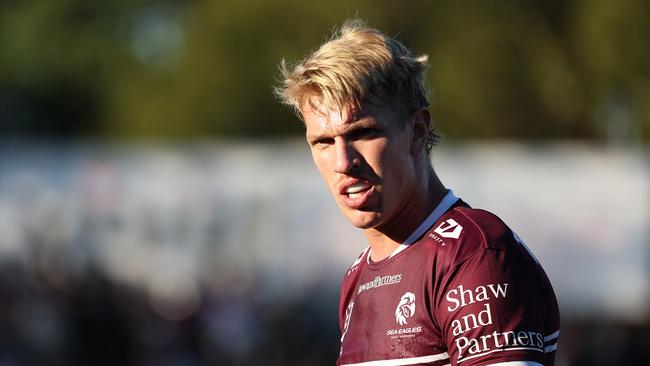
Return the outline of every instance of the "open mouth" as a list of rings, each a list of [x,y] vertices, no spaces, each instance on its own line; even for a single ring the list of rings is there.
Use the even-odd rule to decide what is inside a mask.
[[[374,190],[374,186],[367,181],[355,179],[342,187],[339,192],[343,202],[347,206],[353,209],[361,209],[367,205]]]
[[[371,186],[368,183],[364,182],[358,182],[360,183],[353,184],[345,188],[342,193],[350,198],[356,198],[361,196],[365,191],[369,190]]]

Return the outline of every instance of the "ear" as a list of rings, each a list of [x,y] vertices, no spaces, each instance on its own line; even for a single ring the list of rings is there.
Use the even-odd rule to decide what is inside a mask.
[[[412,133],[411,148],[411,154],[415,156],[425,151],[429,130],[431,116],[428,108],[422,107],[413,112],[410,118],[411,129]]]

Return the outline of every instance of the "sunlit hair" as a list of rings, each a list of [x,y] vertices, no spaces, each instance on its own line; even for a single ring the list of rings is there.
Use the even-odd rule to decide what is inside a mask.
[[[318,110],[329,109],[343,111],[344,108],[354,107],[359,108],[367,95],[371,94],[388,101],[393,107],[409,114],[420,108],[429,106],[428,93],[425,84],[425,74],[428,67],[428,55],[415,56],[400,42],[383,34],[379,30],[366,26],[364,22],[358,19],[353,19],[345,22],[335,34],[317,50],[295,65],[289,65],[284,59],[279,66],[282,76],[281,85],[275,88],[275,92],[282,102],[292,107],[301,118],[305,103]],[[435,130],[434,126],[430,126],[427,144],[427,152],[441,138]]]

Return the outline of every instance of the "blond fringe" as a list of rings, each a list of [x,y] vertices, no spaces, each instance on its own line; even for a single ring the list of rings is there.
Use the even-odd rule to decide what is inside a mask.
[[[353,19],[345,22],[339,30],[317,50],[293,66],[283,60],[279,66],[281,76],[280,85],[274,88],[274,92],[281,101],[294,109],[298,116],[302,117],[301,111],[307,102],[312,108],[336,110],[340,111],[351,106],[359,107],[365,96],[370,93],[387,98],[392,102],[406,109],[409,113],[419,108],[430,106],[428,92],[425,83],[425,74],[428,68],[428,55],[421,55],[416,57],[401,43],[368,26],[361,19]],[[432,144],[436,142],[439,136],[434,133]]]

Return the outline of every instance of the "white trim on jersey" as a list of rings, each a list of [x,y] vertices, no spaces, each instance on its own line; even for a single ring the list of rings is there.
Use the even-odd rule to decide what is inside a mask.
[[[537,362],[529,361],[510,361],[512,362],[507,362],[492,364],[486,365],[489,366],[543,366],[543,365]]]
[[[512,232],[513,236],[516,241],[521,245],[523,246],[523,247],[533,259],[537,264],[541,265],[539,261],[533,253],[528,247],[522,239],[513,231]]]
[[[407,238],[388,258],[391,258],[399,253],[415,242],[420,237],[435,224],[435,222],[459,199],[454,195],[452,190],[448,190],[448,192],[437,206],[428,216]]]
[[[544,337],[544,342],[548,342],[553,339],[558,338],[560,333],[560,330],[557,330],[557,331],[551,334]]]
[[[545,347],[544,352],[547,353],[553,352],[556,351],[557,347],[557,343],[556,343],[552,345],[550,345]]]
[[[397,359],[393,359],[372,361],[350,364],[344,364],[340,366],[402,366],[434,362],[437,361],[449,359],[449,354],[446,352],[438,354],[418,357]]]
[[[360,263],[361,263],[363,257],[366,253],[366,252],[370,250],[370,246],[367,246],[364,250],[352,264],[349,268],[350,269],[351,269]]]
[[[458,359],[457,362],[459,364],[465,361],[475,358],[479,357],[496,352],[501,352],[517,350],[531,350],[544,353],[543,352],[543,351],[537,348],[527,347],[510,347],[512,348],[496,349],[486,352],[465,357],[461,359]]]
[[[549,343],[544,349],[544,353],[548,353],[556,351],[558,344],[558,339],[560,332],[560,330],[557,331],[543,338],[545,343]]]

